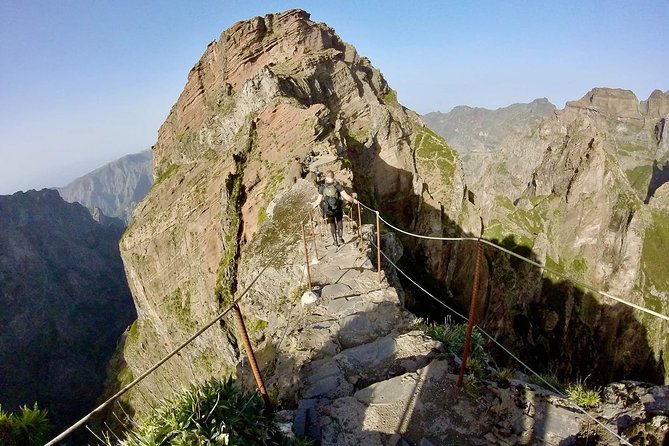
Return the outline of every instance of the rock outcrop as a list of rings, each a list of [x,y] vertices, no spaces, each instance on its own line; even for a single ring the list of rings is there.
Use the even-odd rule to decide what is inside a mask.
[[[104,215],[120,219],[127,225],[130,221],[133,209],[144,197],[152,185],[153,179],[152,156],[150,150],[134,154],[128,155],[105,165],[73,181],[67,185],[57,189],[63,199],[69,202],[78,202],[90,209],[98,208]]]
[[[567,102],[566,108],[579,108],[604,114],[610,116],[622,119],[641,119],[642,117],[638,100],[632,91],[622,89],[600,88],[594,88],[580,100]]]
[[[0,197],[0,299],[3,309],[0,314],[0,402],[4,410],[14,410],[20,405],[31,405],[35,402],[49,410],[49,417],[57,428],[63,428],[88,412],[102,392],[106,367],[121,334],[136,316],[117,247],[124,225],[101,225],[93,219],[85,207],[64,202],[56,191],[44,189]]]
[[[159,132],[153,155],[157,181],[147,196],[135,209],[134,222],[121,240],[121,250],[139,318],[126,339],[121,355],[131,373],[135,375],[184,339],[201,323],[221,311],[269,257],[280,250],[280,265],[272,267],[256,285],[254,293],[242,306],[250,321],[260,327],[269,352],[273,342],[285,329],[288,300],[301,285],[302,274],[297,243],[281,244],[299,235],[301,222],[317,192],[308,170],[333,168],[344,185],[358,192],[363,200],[399,217],[398,223],[441,233],[448,224],[444,211],[457,216],[463,206],[464,184],[459,157],[442,139],[424,127],[417,115],[401,106],[380,73],[327,26],[311,22],[306,12],[295,10],[238,23],[212,42],[190,73],[185,88]],[[231,373],[241,356],[232,324],[226,323],[212,328],[147,381],[142,395],[129,395],[132,406],[141,412],[154,395],[165,395],[165,382],[183,382]]]
[[[669,179],[665,146],[667,94],[657,91],[641,104],[630,91],[598,88],[541,121],[530,134],[505,140],[496,158],[488,160],[480,180],[471,186],[486,227],[485,236],[519,252],[533,257],[553,269],[664,314],[669,313],[669,287],[659,251],[667,248],[669,228],[667,224],[665,182]],[[499,333],[516,322],[515,333],[506,333],[511,338],[526,338],[518,345],[546,350],[550,344],[564,352],[589,352],[564,358],[559,362],[571,364],[564,373],[577,374],[577,364],[606,363],[599,379],[646,379],[658,382],[666,381],[667,359],[664,353],[669,345],[665,322],[637,313],[622,314],[623,307],[598,298],[592,299],[559,278],[501,260],[489,254],[484,274],[485,299],[490,299],[490,306],[500,298],[519,306],[516,310],[508,310],[507,317],[482,310],[481,317],[500,320]],[[470,278],[458,279],[455,266],[454,273],[444,281],[453,289]],[[596,351],[582,340],[605,338]],[[593,328],[582,331],[577,320]],[[560,370],[561,366],[555,362],[550,368]],[[577,339],[580,346],[568,344]]]

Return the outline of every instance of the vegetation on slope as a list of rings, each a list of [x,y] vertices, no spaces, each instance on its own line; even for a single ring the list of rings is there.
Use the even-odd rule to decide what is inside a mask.
[[[12,413],[5,412],[0,405],[0,444],[4,446],[39,446],[45,443],[51,430],[51,426],[47,417],[47,411],[40,409],[36,404],[32,408],[23,405],[18,412]]]
[[[669,252],[669,215],[663,213],[658,211],[652,211],[651,214],[652,219],[651,224],[646,231],[644,241],[641,262],[641,268],[645,278],[646,284],[650,289],[645,294],[646,301],[653,310],[662,311],[662,301],[658,298],[657,293],[669,292],[669,271],[665,266],[666,253]]]
[[[122,446],[181,445],[207,444],[212,445],[281,445],[290,443],[281,433],[273,415],[264,411],[264,402],[257,392],[242,392],[233,380],[229,378],[224,381],[209,381],[199,385],[194,385],[178,394],[171,400],[156,408],[144,421],[133,428],[121,443]]]
[[[444,185],[448,186],[452,185],[454,175],[457,162],[457,154],[443,139],[427,127],[420,127],[416,133],[415,145],[416,149],[416,159],[424,164],[428,170],[432,170],[441,172]]]

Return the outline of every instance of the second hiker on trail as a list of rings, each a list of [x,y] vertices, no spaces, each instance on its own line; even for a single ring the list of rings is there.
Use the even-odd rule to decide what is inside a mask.
[[[343,206],[342,199],[357,204],[357,200],[349,195],[345,190],[343,186],[335,181],[334,171],[328,170],[325,176],[325,182],[319,186],[319,195],[317,200],[313,204],[314,208],[321,204],[323,215],[327,218],[335,245],[344,244],[343,233]]]

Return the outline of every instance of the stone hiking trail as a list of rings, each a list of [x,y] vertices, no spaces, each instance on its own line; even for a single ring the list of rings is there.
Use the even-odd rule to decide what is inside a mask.
[[[404,308],[395,273],[386,268],[382,283],[378,284],[376,268],[370,260],[371,245],[366,241],[363,249],[359,248],[357,235],[345,234],[346,243],[338,248],[333,245],[327,225],[323,225],[323,237],[314,227],[319,263],[314,262],[313,244],[308,230],[308,250],[312,260],[311,273],[314,289],[320,289],[320,297],[314,304],[303,306],[298,315],[304,328],[298,339],[298,349],[315,359],[306,362],[301,370],[298,409],[284,416],[293,423],[293,431],[322,445],[422,445],[470,444],[474,445],[563,444],[565,439],[575,439],[584,417],[560,398],[536,386],[513,380],[503,389],[496,386],[466,386],[461,390],[456,387],[458,367],[452,356],[445,353],[443,345],[415,329],[415,316]],[[387,233],[381,242],[385,252],[395,240]],[[370,225],[363,225],[363,239],[373,231]]]

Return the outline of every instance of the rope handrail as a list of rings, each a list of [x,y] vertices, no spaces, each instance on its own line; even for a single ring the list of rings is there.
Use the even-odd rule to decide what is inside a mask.
[[[583,408],[574,402],[568,399],[568,397],[525,363],[492,336],[476,324],[477,329],[510,356],[518,363],[548,386],[552,390],[558,395],[567,401],[572,405],[580,412],[620,440],[623,444],[632,446],[630,442],[620,435],[613,431],[593,416]],[[396,265],[383,251],[379,249],[383,257],[400,273],[422,291],[438,303],[446,308],[454,314],[467,321],[467,317],[452,308],[428,291],[415,281]],[[375,243],[370,238],[369,242],[378,249]]]
[[[448,237],[426,236],[409,232],[395,226],[382,217],[379,211],[367,206],[358,200],[358,202],[361,206],[378,215],[380,220],[393,229],[408,236],[416,238],[440,241],[478,241],[517,258],[572,283],[582,287],[590,291],[625,305],[669,322],[669,316],[655,311],[621,298],[599,289],[580,280],[574,278],[538,262],[523,256],[496,244],[491,241],[484,238],[472,237]]]
[[[93,415],[101,411],[114,401],[124,394],[178,353],[207,330],[219,321],[232,310],[242,298],[246,296],[253,286],[282,252],[282,248],[295,240],[291,239],[285,242],[276,249],[273,255],[254,278],[246,287],[239,296],[232,300],[228,307],[169,353],[148,369],[136,378],[83,417],[64,431],[45,444],[45,446],[51,446],[55,445],[85,424]],[[301,225],[307,220],[303,219]]]

